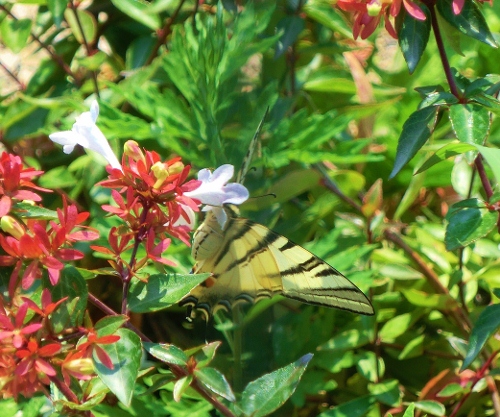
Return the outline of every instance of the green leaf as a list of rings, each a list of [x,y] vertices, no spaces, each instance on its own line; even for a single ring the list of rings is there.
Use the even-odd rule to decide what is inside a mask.
[[[460,141],[464,143],[478,144],[482,144],[485,140],[488,134],[490,126],[490,119],[489,112],[484,107],[474,104],[468,103],[466,104],[455,104],[450,106],[449,113],[451,124],[455,134]]]
[[[420,335],[406,343],[404,348],[398,356],[398,360],[402,360],[420,356],[424,353],[424,345],[425,335]]]
[[[453,0],[439,0],[436,5],[440,14],[445,20],[464,34],[496,48],[497,45],[493,36],[490,31],[484,18],[481,12],[477,6],[473,1],[465,1],[461,12],[457,15],[454,14],[452,7]]]
[[[367,415],[367,413],[373,406],[376,402],[376,397],[372,395],[366,395],[347,402],[335,407],[331,410],[322,413],[317,417],[362,417]]]
[[[276,47],[274,59],[279,58],[282,54],[288,50],[288,48],[296,42],[299,35],[305,27],[305,21],[301,17],[292,15],[290,16],[286,16],[280,20],[276,26],[276,30],[283,33],[276,45]]]
[[[407,11],[404,15],[403,21],[398,35],[400,47],[409,69],[410,74],[413,73],[419,62],[426,47],[428,41],[431,28],[431,15],[429,9],[423,4],[419,2],[419,6],[426,16],[426,20],[419,20],[411,16]]]
[[[221,396],[229,401],[234,402],[236,399],[232,390],[224,375],[214,368],[210,368],[206,367],[201,369],[195,369],[194,374],[197,379],[211,391]]]
[[[149,3],[147,3],[135,0],[111,0],[111,1],[115,7],[133,19],[149,28],[154,31],[158,30],[161,26],[161,22],[159,16],[156,14],[152,14],[152,10]]]
[[[215,357],[216,350],[220,347],[221,343],[219,340],[214,342],[208,343],[204,345],[199,346],[186,350],[185,353],[188,356],[194,356],[198,369],[208,365]]]
[[[494,211],[490,211],[486,209],[474,208],[464,208],[464,209],[452,212],[448,219],[448,223],[445,236],[445,244],[447,250],[453,250],[467,246],[478,239],[488,234],[495,226],[498,220],[498,213]]]
[[[421,103],[421,107],[436,106],[440,106],[442,105],[447,106],[453,104],[458,103],[458,100],[456,96],[448,92],[440,91],[434,91],[426,93],[425,97]]]
[[[467,387],[463,387],[458,383],[450,383],[438,392],[437,396],[440,397],[448,397],[453,396],[460,393],[464,393],[469,390],[468,389]]]
[[[28,38],[29,38],[32,25],[31,19],[19,19],[15,20],[10,18],[4,18],[0,25],[0,33],[2,38],[2,42],[14,53],[18,53],[26,46]]]
[[[55,286],[49,286],[52,297],[52,301],[54,302],[68,296],[68,300],[60,305],[52,314],[51,322],[54,327],[54,331],[59,332],[66,328],[78,326],[82,324],[83,317],[87,306],[88,291],[86,282],[80,273],[73,266],[67,266],[62,270],[58,284]]]
[[[410,403],[404,413],[403,417],[414,417],[414,415],[415,403]]]
[[[121,328],[115,333],[121,337],[116,343],[101,345],[98,346],[105,350],[111,359],[113,364],[113,369],[110,369],[100,362],[94,351],[93,358],[96,372],[105,385],[111,390],[124,405],[129,406],[131,402],[134,390],[135,383],[139,370],[142,350],[140,338],[133,332],[127,329]]]
[[[168,364],[174,364],[184,366],[187,364],[188,357],[183,351],[174,345],[170,344],[161,344],[148,342],[144,342],[143,345],[146,350],[153,356],[158,359]]]
[[[183,393],[188,389],[193,379],[193,375],[189,375],[181,378],[176,381],[174,385],[173,393],[173,397],[176,402],[180,401]]]
[[[497,182],[500,183],[500,149],[494,148],[490,148],[480,145],[475,145],[476,148],[481,154],[487,162],[490,167],[491,168]]]
[[[486,307],[479,316],[473,328],[470,336],[468,348],[466,356],[462,365],[461,370],[466,369],[476,358],[484,346],[489,337],[494,334],[500,325],[500,304],[494,304]]]
[[[475,150],[475,146],[464,143],[451,143],[444,146],[437,151],[423,163],[416,173],[418,174],[441,162],[442,162],[449,158],[466,153],[467,152]]]
[[[67,1],[65,0],[48,0],[47,2],[47,6],[51,14],[55,24],[59,30],[63,19],[63,15],[67,5]]]
[[[399,337],[406,332],[414,320],[412,314],[408,313],[404,313],[393,318],[386,322],[380,331],[379,336],[381,340],[389,342],[393,342],[395,338]]]
[[[242,394],[241,407],[245,415],[250,415],[254,417],[264,416],[269,414],[281,406],[293,393],[313,355],[307,354],[297,361],[253,381],[246,386]]]
[[[438,107],[431,106],[420,109],[411,114],[405,123],[401,134],[398,143],[397,151],[394,166],[389,178],[393,178],[413,157],[429,138],[433,132],[437,117]]]
[[[143,66],[153,51],[156,41],[154,38],[148,35],[143,37],[137,38],[131,43],[127,50],[126,57],[126,66],[127,70],[131,70],[139,68]]]
[[[318,347],[318,350],[341,350],[354,349],[365,345],[370,342],[371,335],[367,332],[360,329],[348,329],[338,334],[332,338],[322,345]]]
[[[433,414],[431,415],[438,416],[444,416],[446,412],[445,406],[442,404],[436,401],[430,400],[421,400],[423,401],[418,401],[414,403],[415,407],[416,408],[426,413]]]
[[[417,289],[411,289],[407,290],[402,290],[403,294],[408,301],[412,304],[416,306],[423,307],[428,307],[433,308],[439,310],[450,310],[456,308],[457,302],[450,295],[438,294],[431,294],[416,290]]]
[[[122,327],[124,323],[128,321],[128,317],[124,315],[117,315],[113,316],[108,316],[104,317],[97,322],[94,327],[99,337],[110,335],[116,333],[117,330]]]
[[[62,188],[74,187],[77,182],[77,180],[67,168],[63,166],[58,167],[45,172],[43,176],[40,177],[39,184],[44,187],[53,189]]]
[[[72,32],[76,39],[80,44],[88,43],[92,43],[95,41],[97,33],[97,23],[93,14],[85,10],[78,9],[76,10],[77,16],[75,16],[75,11],[69,8],[64,11],[64,16],[70,27]]]
[[[368,389],[377,399],[377,400],[386,405],[394,407],[397,406],[401,398],[401,394],[399,388],[399,381],[394,379],[386,380],[375,384],[369,384]]]
[[[28,203],[23,202],[19,202],[13,205],[13,209],[19,217],[24,218],[30,219],[49,220],[53,220],[58,219],[57,212],[40,206],[36,206]]]
[[[183,275],[172,273],[174,274],[159,274],[151,275],[146,283],[142,281],[136,281],[131,287],[129,294],[128,301],[129,309],[134,312],[139,313],[154,312],[168,307],[176,303],[189,293],[195,287],[209,277],[211,273],[199,274],[191,274]]]

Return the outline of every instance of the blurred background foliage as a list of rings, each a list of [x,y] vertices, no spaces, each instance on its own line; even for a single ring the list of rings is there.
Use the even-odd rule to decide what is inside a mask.
[[[433,152],[456,139],[448,118],[440,117],[431,138],[412,161],[390,180],[404,123],[422,101],[415,88],[447,84],[433,35],[411,75],[397,41],[380,28],[369,39],[353,41],[348,17],[325,0],[195,2],[180,0],[161,0],[145,3],[127,0],[73,2],[57,1],[0,2],[0,94],[0,132],[3,149],[21,155],[28,164],[46,171],[39,184],[58,191],[45,206],[56,209],[62,193],[92,213],[91,224],[100,230],[103,245],[114,221],[104,216],[100,205],[110,203],[110,191],[94,185],[107,176],[103,165],[80,149],[67,156],[46,137],[52,132],[71,129],[75,116],[87,110],[93,97],[100,101],[98,124],[119,156],[125,140],[132,139],[166,159],[178,154],[195,171],[228,163],[239,167],[266,108],[270,110],[246,184],[253,198],[241,208],[243,215],[267,226],[302,245],[341,271],[372,299],[376,314],[373,318],[273,298],[244,309],[242,335],[242,378],[235,377],[229,316],[219,316],[213,326],[197,320],[189,330],[185,325],[185,312],[176,306],[161,312],[132,316],[132,321],[155,341],[173,343],[184,350],[214,340],[224,341],[212,364],[226,375],[236,392],[250,381],[293,362],[309,352],[314,354],[292,398],[273,415],[316,416],[381,416],[389,412],[402,415],[410,402],[420,415],[447,415],[468,393],[459,415],[494,415],[496,361],[487,377],[477,378],[459,371],[466,353],[471,327],[485,307],[496,300],[492,290],[500,285],[499,235],[494,231],[462,250],[445,250],[445,216],[450,205],[471,195],[480,196],[480,183],[466,157],[446,160],[419,174],[413,173]],[[172,383],[155,392],[135,396],[131,406],[118,408],[110,399],[93,409],[94,415],[214,415],[211,405],[195,396],[172,401]],[[498,51],[446,26],[447,53],[455,71],[471,81],[499,71]],[[87,280],[90,290],[115,310],[121,301],[120,283],[107,275]],[[25,416],[44,412],[43,399],[35,398],[18,405],[7,399],[2,406],[12,416],[22,407]],[[189,251],[181,244],[170,246],[170,257],[180,264],[174,271],[185,273],[193,266]],[[500,30],[499,3],[480,8],[496,39]],[[88,252],[83,268],[94,269],[108,265]],[[498,145],[498,122],[494,117],[489,128],[490,143]],[[136,393],[143,393],[155,380],[147,375],[136,384]],[[490,337],[485,348],[490,353],[500,348],[498,340]],[[472,370],[482,369],[485,359],[479,356],[471,365]]]

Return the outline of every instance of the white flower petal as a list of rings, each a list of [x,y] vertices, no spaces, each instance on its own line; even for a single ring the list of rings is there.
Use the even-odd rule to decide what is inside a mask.
[[[227,220],[227,214],[225,210],[221,207],[216,207],[206,206],[207,208],[208,209],[203,211],[212,211],[216,217],[218,222],[220,225],[223,230]]]
[[[235,204],[239,205],[246,201],[249,197],[249,192],[247,188],[240,184],[236,183],[227,184],[224,188],[224,191],[226,195],[226,199],[223,202],[223,204]]]
[[[77,117],[71,131],[58,132],[50,135],[48,137],[56,143],[63,145],[63,151],[68,154],[73,150],[76,144],[78,144],[85,148],[89,149],[102,155],[113,168],[122,170],[121,165],[116,156],[113,152],[105,136],[95,123],[99,112],[99,107],[97,101],[93,101],[89,112],[85,112]]]
[[[210,182],[223,185],[225,184],[233,177],[234,173],[234,166],[230,164],[224,164],[216,169],[213,173],[210,179]]]

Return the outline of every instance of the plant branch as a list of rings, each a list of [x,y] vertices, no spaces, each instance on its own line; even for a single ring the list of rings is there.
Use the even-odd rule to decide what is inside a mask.
[[[400,236],[390,230],[386,229],[384,233],[385,238],[400,247],[418,266],[430,284],[438,294],[442,294],[450,296],[448,289],[439,281],[439,277],[432,269],[428,267],[424,260],[420,257],[418,253],[411,248]],[[472,326],[469,318],[460,306],[457,307],[450,310],[450,312],[459,327],[465,334],[469,333]]]
[[[199,382],[197,378],[193,374],[193,381],[190,385],[223,415],[227,417],[234,417],[234,414],[223,404],[215,397]],[[109,315],[120,315],[92,294],[88,293],[89,301],[105,313]],[[177,365],[164,362],[176,377],[180,378],[188,375],[187,370]],[[125,326],[136,333],[145,342],[152,342],[149,338],[133,325],[129,322],[125,322]]]
[[[455,82],[449,62],[446,53],[443,40],[440,29],[437,19],[435,7],[431,5],[429,8],[431,16],[431,23],[435,37],[438,48],[439,53],[441,60],[448,84],[449,84],[451,93],[456,96],[461,102],[463,98],[462,95],[457,86]]]
[[[474,162],[482,184],[486,194],[487,200],[489,201],[493,194],[493,191],[485,170],[484,164],[483,163],[481,154],[478,154],[474,161]]]
[[[72,11],[74,15],[83,40],[83,44],[86,50],[87,56],[93,55],[93,52],[86,38],[85,34],[78,12],[77,8],[75,5],[73,0],[69,0],[69,7]],[[98,84],[97,79],[97,70],[91,70],[92,81],[94,86],[94,92],[98,98],[100,97]]]
[[[313,165],[317,169],[322,173],[323,177],[322,182],[325,187],[331,191],[336,195],[342,200],[353,208],[357,211],[361,213],[361,205],[358,204],[353,200],[340,191],[340,190],[335,183],[329,176],[327,171],[323,164],[318,163]]]
[[[0,65],[9,76],[11,78],[18,84],[21,90],[24,90],[26,86],[25,85],[24,83],[19,80],[17,76],[10,71],[4,64],[0,62]]]
[[[158,54],[159,48],[166,43],[166,39],[172,32],[172,27],[186,0],[181,0],[178,6],[172,14],[166,21],[165,26],[161,29],[157,30],[157,34],[158,36],[157,41],[147,60],[144,64],[146,66],[150,64]]]
[[[62,379],[57,377],[57,375],[54,375],[49,377],[50,381],[59,389],[68,400],[76,404],[80,404],[81,403],[77,396],[76,395],[70,388]]]
[[[74,79],[76,84],[79,85],[81,84],[80,80],[73,72],[60,56],[56,54],[52,46],[46,44],[36,35],[32,32],[30,32],[31,37],[45,50],[47,51],[51,59],[58,65],[63,69],[63,71]],[[17,21],[18,20],[11,12],[8,8],[1,4],[0,5],[0,11],[4,12],[13,19]]]

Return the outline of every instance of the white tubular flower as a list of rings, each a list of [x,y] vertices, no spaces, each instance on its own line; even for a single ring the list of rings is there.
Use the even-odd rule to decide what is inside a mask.
[[[183,193],[184,195],[191,198],[199,201],[206,206],[203,209],[203,211],[208,211],[212,210],[214,214],[217,218],[222,228],[225,224],[227,219],[226,213],[222,208],[224,204],[241,204],[249,198],[249,192],[243,185],[236,183],[226,184],[233,177],[234,171],[234,167],[229,164],[225,164],[216,169],[213,173],[208,169],[201,170],[198,174],[198,178],[202,183],[198,188],[192,191]]]
[[[104,157],[109,164],[115,169],[123,171],[121,165],[116,156],[113,152],[105,136],[95,123],[99,113],[99,107],[97,101],[93,100],[89,112],[85,112],[77,117],[71,131],[64,131],[51,134],[48,136],[52,141],[63,146],[63,152],[67,154],[71,153],[76,145],[78,144],[99,154]]]

